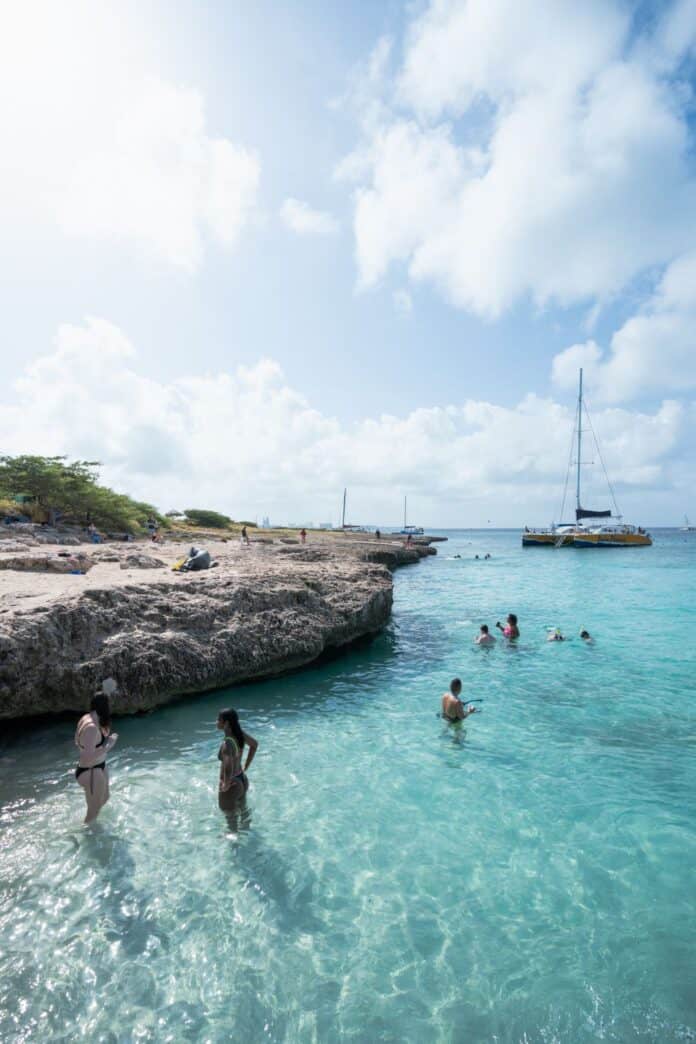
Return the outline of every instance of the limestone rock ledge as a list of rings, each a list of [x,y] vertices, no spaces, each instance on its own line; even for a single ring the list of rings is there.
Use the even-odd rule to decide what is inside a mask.
[[[219,568],[205,573],[182,574],[153,569],[122,570],[120,562],[97,561],[87,576],[15,574],[14,588],[4,590],[0,618],[0,720],[83,710],[102,679],[113,675],[121,690],[112,703],[117,714],[148,710],[182,696],[288,671],[316,660],[321,654],[378,632],[389,620],[393,597],[391,573],[384,565],[369,561],[368,549],[298,548],[295,554],[281,553],[280,547],[260,547],[245,551],[239,548],[221,550]],[[171,545],[157,554],[175,560],[181,549]],[[418,555],[397,551],[398,564],[417,560]],[[386,546],[377,550],[379,557],[390,554]]]

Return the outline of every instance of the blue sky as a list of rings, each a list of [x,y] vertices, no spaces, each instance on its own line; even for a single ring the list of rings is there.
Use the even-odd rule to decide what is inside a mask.
[[[6,378],[0,400],[2,451],[59,452],[102,459],[104,479],[161,507],[214,506],[239,517],[335,521],[344,484],[349,485],[355,520],[396,522],[406,492],[415,520],[434,526],[549,522],[559,507],[578,368],[584,365],[593,415],[625,515],[645,524],[669,523],[696,511],[693,464],[696,372],[696,180],[694,168],[694,59],[696,2],[636,4],[534,0],[522,10],[510,0],[434,0],[417,4],[282,4],[258,3],[28,4],[3,14],[0,126],[11,162],[0,176],[4,234],[0,247]],[[602,497],[600,477],[588,468],[587,486]]]

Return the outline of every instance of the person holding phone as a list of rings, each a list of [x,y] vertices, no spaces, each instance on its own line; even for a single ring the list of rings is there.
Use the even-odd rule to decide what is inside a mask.
[[[496,622],[496,627],[503,632],[503,635],[511,641],[520,637],[520,633],[516,614],[511,613],[508,614],[505,627],[502,626],[500,622]]]

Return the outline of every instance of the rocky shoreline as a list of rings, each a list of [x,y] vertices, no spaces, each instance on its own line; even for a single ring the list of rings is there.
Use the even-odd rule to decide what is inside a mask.
[[[115,677],[121,690],[113,701],[115,714],[144,712],[183,696],[287,672],[317,660],[322,655],[379,632],[389,620],[393,599],[392,570],[436,552],[425,539],[408,549],[400,541],[378,540],[367,534],[312,535],[306,546],[285,537],[257,539],[248,548],[236,543],[206,541],[217,567],[200,573],[174,573],[170,566],[188,550],[188,543],[167,542],[164,546],[143,543],[66,546],[42,542],[41,550],[3,541],[0,545],[0,720],[82,711],[104,677]]]

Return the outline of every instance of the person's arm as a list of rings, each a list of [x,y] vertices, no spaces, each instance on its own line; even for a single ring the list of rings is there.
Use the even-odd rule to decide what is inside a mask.
[[[462,721],[471,714],[476,713],[476,709],[473,705],[468,707],[463,707]]]
[[[497,621],[496,624],[496,628],[504,632],[504,628],[503,627],[499,621]]]
[[[248,771],[250,765],[255,755],[258,748],[258,742],[250,735],[244,732],[243,734],[245,742],[248,746],[248,752],[244,768],[244,772]]]

